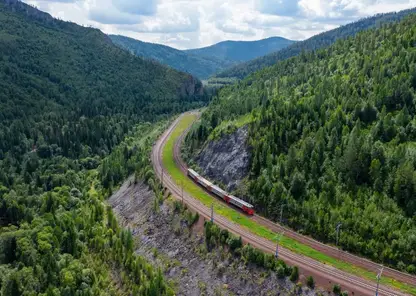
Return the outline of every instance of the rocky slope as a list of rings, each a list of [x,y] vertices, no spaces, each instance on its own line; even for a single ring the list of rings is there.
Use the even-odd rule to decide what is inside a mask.
[[[196,158],[196,164],[200,167],[202,175],[211,180],[214,180],[223,184],[229,192],[236,189],[241,182],[248,174],[251,157],[249,146],[247,145],[248,133],[248,127],[246,126],[236,130],[235,132],[223,136],[219,139],[207,143]]]
[[[207,252],[202,232],[203,226],[202,218],[191,230],[188,225],[186,214],[175,210],[171,202],[167,201],[155,211],[154,201],[155,197],[148,187],[142,183],[136,184],[130,179],[108,200],[122,224],[131,229],[136,240],[137,252],[145,257],[164,270],[166,276],[175,288],[177,295],[318,295],[318,293],[305,288],[300,290],[287,279],[278,279],[276,275],[254,266],[247,266],[239,259],[233,257],[221,248],[213,252]]]

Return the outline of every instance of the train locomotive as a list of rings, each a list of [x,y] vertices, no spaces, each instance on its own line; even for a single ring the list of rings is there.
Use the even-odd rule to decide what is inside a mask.
[[[232,195],[228,194],[228,193],[199,175],[198,173],[191,169],[188,169],[187,172],[189,177],[206,189],[208,191],[212,193],[221,198],[229,204],[232,204],[240,209],[249,215],[254,215],[254,207],[250,204]]]

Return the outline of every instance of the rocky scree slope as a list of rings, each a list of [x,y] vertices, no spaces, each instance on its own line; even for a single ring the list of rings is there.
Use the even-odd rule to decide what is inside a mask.
[[[220,248],[210,253],[206,249],[203,234],[197,231],[202,228],[202,219],[190,230],[184,214],[174,210],[170,201],[166,201],[155,212],[154,203],[155,196],[152,191],[142,182],[135,183],[131,177],[108,201],[117,215],[120,222],[131,230],[136,241],[137,248],[136,252],[142,255],[164,270],[166,278],[175,286],[178,295],[294,295],[295,285],[287,279],[278,279],[274,272],[270,273],[261,268],[245,264]],[[327,295],[303,287],[296,295]]]

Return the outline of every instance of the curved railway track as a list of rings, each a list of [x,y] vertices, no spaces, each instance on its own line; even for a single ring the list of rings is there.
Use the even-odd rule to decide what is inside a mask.
[[[325,287],[330,287],[336,283],[356,295],[370,296],[375,294],[376,283],[345,272],[302,255],[296,254],[284,248],[279,247],[279,253],[281,258],[288,264],[298,266],[302,273],[314,276],[318,285]],[[330,246],[325,245],[311,238],[299,234],[257,215],[251,218],[275,232],[285,231],[285,235],[335,258],[342,256],[342,260],[364,268],[375,273],[380,267],[380,265]],[[227,229],[234,234],[242,237],[244,241],[262,250],[270,253],[274,253],[276,246],[273,242],[253,234],[246,229],[236,224],[221,216],[215,216],[215,223],[222,228]],[[160,138],[154,146],[151,157],[156,174],[160,178],[163,170],[162,155],[163,148],[167,140],[183,115],[176,119]],[[204,218],[209,219],[211,214],[211,210],[199,201],[191,196],[186,192],[183,192],[183,200],[191,209],[200,213]],[[385,268],[383,274],[393,278],[416,286],[416,277],[387,268]],[[187,167],[180,156],[180,146],[189,128],[178,138],[174,146],[174,158],[177,165],[186,175]],[[182,194],[181,189],[171,178],[169,175],[165,174],[164,179],[164,186],[168,188],[174,197],[180,199]],[[379,295],[388,296],[398,296],[409,295],[388,287],[380,286]]]

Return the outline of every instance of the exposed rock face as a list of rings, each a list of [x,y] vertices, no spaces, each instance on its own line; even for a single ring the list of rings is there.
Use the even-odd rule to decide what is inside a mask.
[[[250,150],[247,144],[248,134],[248,126],[240,128],[235,132],[231,134],[223,136],[221,139],[208,143],[197,157],[196,161],[198,165],[202,170],[202,174],[209,179],[219,181],[225,185],[227,190],[230,191],[234,190],[240,183],[244,177],[248,174],[251,158]]]
[[[190,75],[189,75],[187,80],[183,83],[180,90],[180,94],[183,96],[199,96],[203,95],[204,91],[202,83],[197,79]]]

